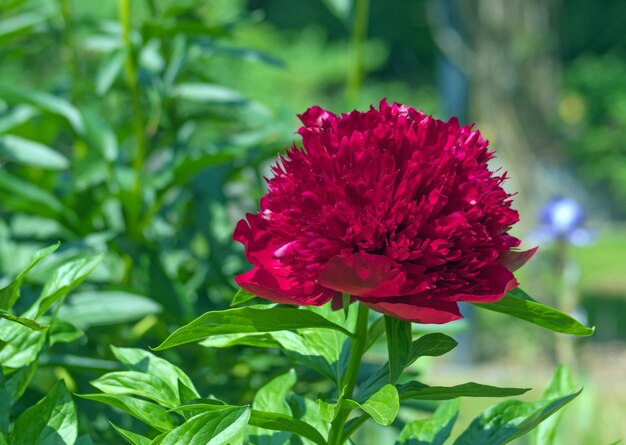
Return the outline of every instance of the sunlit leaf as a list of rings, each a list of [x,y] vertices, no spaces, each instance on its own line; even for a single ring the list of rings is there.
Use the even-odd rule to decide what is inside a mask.
[[[53,170],[59,170],[68,168],[69,162],[67,158],[57,151],[43,144],[17,136],[11,135],[4,135],[0,137],[0,160],[1,158],[21,164]]]
[[[172,333],[156,350],[161,350],[187,343],[198,341],[216,335],[240,333],[270,332],[308,328],[322,328],[333,329],[348,335],[351,334],[342,327],[330,322],[321,316],[310,311],[277,306],[273,307],[259,305],[218,311],[208,312]]]
[[[403,445],[443,445],[449,436],[458,414],[460,403],[458,399],[444,402],[440,405],[432,416],[424,419],[410,421],[403,428],[398,438],[398,444]]]
[[[221,410],[203,413],[195,416],[165,435],[160,441],[160,445],[178,445],[182,444],[191,445],[215,445],[222,444],[237,443],[243,438],[248,421],[250,417],[250,408],[246,407],[236,407]]]
[[[73,444],[77,437],[77,415],[74,403],[63,381],[59,381],[42,400],[26,410],[19,416],[9,437],[9,444],[38,444],[61,445]]]
[[[431,400],[447,400],[459,397],[506,397],[523,394],[531,389],[529,388],[517,388],[497,387],[470,382],[450,387],[429,386],[416,381],[413,381],[408,383],[397,385],[398,391],[402,400],[410,399]]]
[[[541,304],[535,301],[519,288],[517,288],[506,295],[501,299],[493,303],[485,304],[475,304],[475,306],[485,309],[510,315],[532,323],[555,332],[564,333],[579,336],[588,336],[593,334],[594,328],[585,327],[576,320],[568,315],[557,310]]]
[[[502,402],[488,409],[473,421],[470,425],[457,439],[453,444],[458,445],[472,445],[480,443],[486,445],[501,445],[509,442],[529,432],[580,394],[580,391],[553,400],[534,402],[525,402],[514,400]]]
[[[175,428],[176,424],[170,414],[162,407],[154,403],[142,400],[126,395],[97,393],[99,394],[79,394],[78,396],[85,399],[104,403],[119,409],[127,413],[159,431],[164,432]]]

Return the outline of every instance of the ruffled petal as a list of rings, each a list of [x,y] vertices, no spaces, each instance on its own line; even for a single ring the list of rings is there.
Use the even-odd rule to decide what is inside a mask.
[[[513,272],[519,269],[531,259],[534,255],[538,249],[538,246],[533,248],[525,251],[516,251],[510,250],[502,253],[498,258],[498,262],[506,267],[509,271]]]
[[[403,303],[393,303],[387,302],[371,303],[361,300],[368,307],[376,311],[395,318],[412,322],[428,324],[442,324],[463,318],[456,302],[440,300],[432,298],[427,298],[420,296],[414,296],[407,299],[403,299]]]
[[[478,280],[482,280],[485,284],[481,290],[471,294],[467,293],[460,293],[445,298],[450,301],[462,301],[476,303],[492,303],[502,298],[507,293],[516,288],[519,284],[511,272],[504,266],[500,264],[494,264],[483,267],[480,273],[477,277]]]
[[[295,287],[288,280],[272,274],[268,271],[257,266],[251,270],[235,277],[235,280],[241,288],[253,294],[272,301],[283,304],[304,305],[314,305],[319,306],[329,301],[336,293],[336,292],[316,286],[312,286],[311,292],[301,287]]]
[[[398,268],[393,260],[386,256],[363,253],[358,253],[345,257],[335,256],[330,259],[321,272],[319,281],[322,286],[355,296],[376,296],[380,291],[385,295],[397,295],[400,290],[406,282],[406,275]]]

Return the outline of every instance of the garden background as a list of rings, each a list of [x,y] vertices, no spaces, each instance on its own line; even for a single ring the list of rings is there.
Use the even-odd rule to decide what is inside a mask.
[[[63,378],[72,393],[91,393],[90,380],[119,367],[109,346],[146,348],[158,345],[170,332],[208,310],[227,308],[236,289],[232,277],[248,267],[241,248],[230,240],[234,224],[248,211],[255,211],[274,157],[295,139],[296,114],[315,104],[339,112],[366,108],[383,98],[411,105],[444,120],[456,114],[463,123],[475,122],[498,154],[496,162],[508,170],[522,222],[512,232],[540,251],[519,276],[528,292],[584,319],[597,328],[593,337],[567,341],[496,314],[467,312],[467,319],[443,327],[459,341],[458,349],[436,364],[422,361],[412,369],[439,385],[471,380],[536,389],[526,398],[535,399],[561,360],[574,367],[574,380],[586,388],[581,397],[566,408],[555,444],[607,444],[626,437],[626,269],[626,32],[626,6],[620,1],[454,0],[207,0],[203,1],[127,0],[1,0],[0,13],[0,288],[12,281],[36,250],[60,241],[62,246],[28,275],[16,308],[27,309],[53,270],[73,258],[103,254],[101,262],[57,313],[77,328],[48,350],[38,351],[26,344],[21,351],[0,349],[2,367],[27,366],[34,378],[15,408],[14,416],[49,392],[55,381]],[[226,350],[190,345],[161,353],[189,373],[198,387],[236,403],[247,403],[258,387],[293,365],[276,351],[237,347]],[[77,399],[80,430],[97,444],[123,443],[108,421],[137,432],[143,428],[129,416],[92,401]],[[587,215],[576,237],[547,236],[541,208],[558,196],[576,199]],[[460,425],[465,425],[490,402],[464,399]],[[306,375],[295,391],[315,389],[317,375]],[[374,352],[367,357],[372,367],[385,359]],[[374,425],[365,431],[369,438],[385,433]],[[531,435],[518,443],[543,443]],[[6,345],[3,332],[0,322],[0,348]]]

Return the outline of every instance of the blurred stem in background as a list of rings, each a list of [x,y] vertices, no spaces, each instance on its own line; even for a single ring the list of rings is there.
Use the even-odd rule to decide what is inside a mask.
[[[122,28],[122,36],[125,49],[125,81],[130,94],[132,105],[132,123],[135,140],[135,150],[133,154],[134,186],[134,204],[127,207],[129,230],[130,235],[133,239],[139,237],[139,221],[141,213],[142,201],[141,196],[142,192],[141,181],[143,166],[146,154],[145,116],[142,105],[138,82],[138,70],[136,62],[136,52],[133,45],[131,37],[131,4],[130,0],[119,0],[119,15]]]
[[[369,0],[356,0],[351,42],[352,60],[348,75],[346,100],[349,108],[354,108],[358,99],[363,77],[363,69],[365,53],[364,49],[367,33],[369,14]]]

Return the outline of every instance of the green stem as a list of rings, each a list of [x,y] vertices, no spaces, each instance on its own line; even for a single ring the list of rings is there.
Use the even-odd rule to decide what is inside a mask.
[[[136,147],[133,158],[133,169],[135,173],[135,180],[134,189],[135,203],[128,208],[131,232],[134,232],[138,225],[141,206],[141,178],[146,152],[145,116],[143,107],[141,101],[138,79],[138,69],[136,63],[136,52],[133,46],[131,38],[131,0],[119,0],[119,16],[123,31],[123,40],[126,51],[125,64],[125,81],[131,97],[133,116],[132,120],[133,130],[136,141]]]
[[[365,351],[365,347],[367,343],[368,321],[368,307],[361,303],[358,303],[358,308],[357,321],[351,348],[347,369],[342,382],[343,391],[345,398],[352,398],[356,384],[362,357]],[[351,411],[350,409],[342,409],[332,423],[328,443],[330,445],[340,445],[344,443],[345,439],[343,436],[343,428],[348,418]],[[338,391],[341,392],[341,387]]]
[[[353,107],[358,98],[363,76],[364,55],[365,43],[367,32],[369,12],[369,0],[356,0],[351,46],[352,46],[352,64],[348,75],[347,90],[347,98],[348,106]]]

